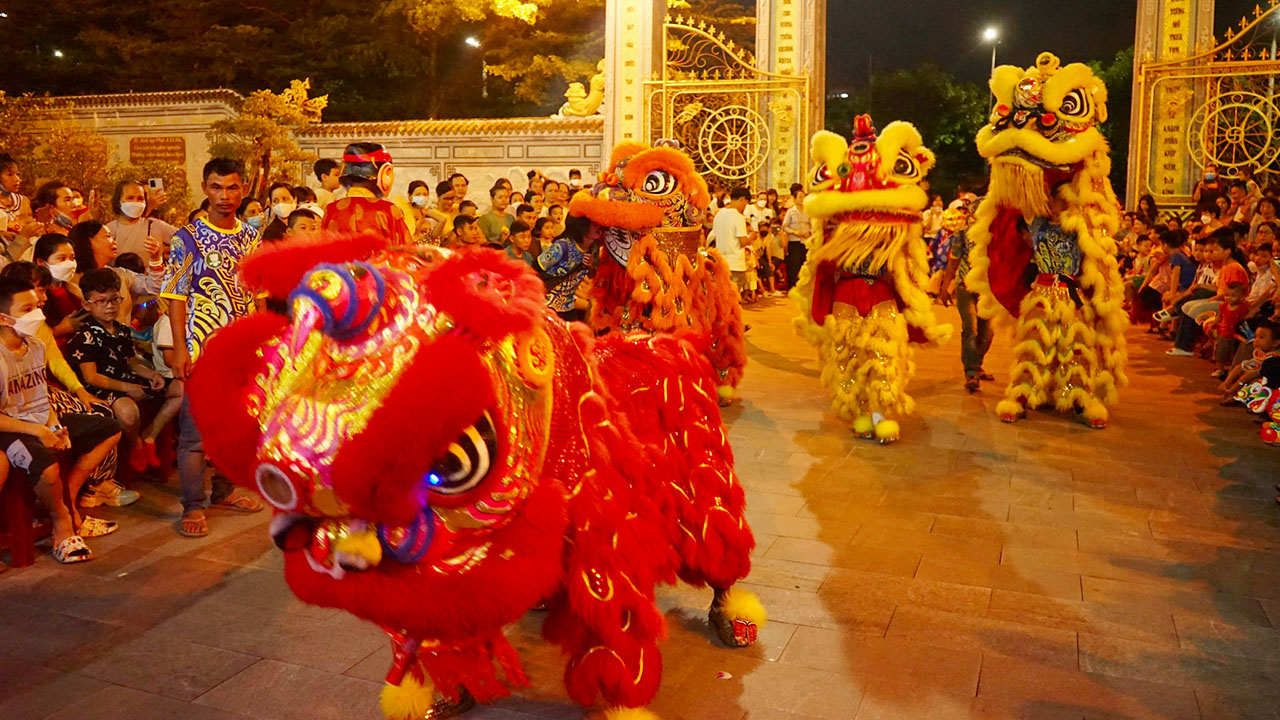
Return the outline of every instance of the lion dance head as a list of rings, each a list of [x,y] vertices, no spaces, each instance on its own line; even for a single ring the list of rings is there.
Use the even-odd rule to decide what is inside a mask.
[[[270,535],[285,554],[285,574],[293,591],[305,602],[344,609],[393,631],[437,639],[464,638],[516,617],[554,588],[564,519],[562,494],[539,484],[550,423],[552,360],[542,325],[543,293],[537,278],[486,254],[451,255],[438,249],[419,254],[375,250],[320,264],[308,263],[294,277],[252,280],[290,299],[291,319],[267,314],[253,315],[223,330],[209,345],[190,399],[198,417],[220,420],[204,424],[207,450],[234,482],[257,489],[275,510]],[[259,275],[278,258],[266,256],[245,264],[246,276]],[[504,593],[490,592],[500,582]]]
[[[1025,70],[1012,66],[1002,66],[995,69],[989,84],[996,101],[988,124],[977,135],[977,150],[992,166],[991,195],[996,203],[1022,208],[1029,215],[1048,216],[1053,215],[1050,199],[1055,187],[1088,169],[1105,177],[1109,172],[1108,145],[1098,126],[1107,120],[1107,90],[1102,81],[1085,64],[1073,63],[1062,67],[1058,58],[1048,52],[1040,54],[1034,66]]]

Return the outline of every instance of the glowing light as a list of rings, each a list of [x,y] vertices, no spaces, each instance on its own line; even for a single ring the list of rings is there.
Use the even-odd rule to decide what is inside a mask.
[[[464,41],[465,44],[471,47],[475,48],[479,48],[481,45],[479,39],[474,36],[468,36]]]
[[[981,35],[984,41],[989,43],[998,41],[999,37],[999,29],[993,26],[986,27]]]
[[[438,486],[442,484],[442,478],[436,473],[433,472],[428,474],[427,479],[429,484],[433,486]]]
[[[849,95],[847,92],[843,92],[839,94],[839,98],[842,99],[848,99]]]
[[[60,50],[55,50],[53,53],[54,57],[58,58],[62,58],[64,57],[64,53]]]

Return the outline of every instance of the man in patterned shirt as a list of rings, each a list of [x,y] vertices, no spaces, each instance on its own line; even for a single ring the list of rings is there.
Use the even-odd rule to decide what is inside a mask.
[[[224,158],[213,158],[203,168],[202,190],[208,199],[208,212],[174,234],[161,295],[169,301],[169,319],[173,337],[174,357],[171,367],[175,379],[186,379],[210,336],[233,320],[248,314],[255,306],[255,296],[240,281],[238,272],[241,259],[259,245],[258,231],[238,220],[236,212],[245,194],[242,163]],[[179,418],[178,465],[181,480],[183,512],[179,533],[192,538],[209,534],[204,508],[207,501],[204,488],[205,462],[201,438],[185,399]],[[207,499],[211,507],[242,512],[257,512],[263,508],[260,502],[232,486],[226,479],[215,473],[211,496]]]

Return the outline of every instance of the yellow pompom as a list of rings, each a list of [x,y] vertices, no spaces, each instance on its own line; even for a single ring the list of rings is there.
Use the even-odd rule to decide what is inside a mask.
[[[759,599],[754,593],[736,588],[730,588],[721,600],[720,611],[723,616],[733,620],[745,620],[755,625],[758,629],[764,627],[767,621],[767,613]]]
[[[382,558],[382,546],[375,531],[365,531],[349,534],[339,539],[334,545],[335,551],[363,558],[373,566],[378,565]]]
[[[604,720],[660,720],[659,716],[643,708],[630,708],[616,707],[606,710],[604,716]]]
[[[880,443],[884,444],[898,440],[900,435],[900,426],[896,421],[890,420],[883,420],[875,426],[875,434],[876,438]]]
[[[426,716],[430,712],[435,701],[434,686],[428,681],[424,684],[420,684],[412,676],[406,675],[400,685],[384,684],[379,703],[380,708],[387,720],[412,720]]]
[[[726,385],[721,385],[717,387],[717,392],[720,402],[729,402],[733,400],[735,396],[735,390],[732,385]]]
[[[861,415],[855,418],[853,425],[853,429],[856,434],[861,437],[871,437],[875,426],[872,418],[868,415]]]

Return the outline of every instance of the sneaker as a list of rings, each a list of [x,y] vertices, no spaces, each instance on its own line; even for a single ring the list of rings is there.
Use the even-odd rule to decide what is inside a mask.
[[[1213,379],[1217,379],[1221,380],[1226,378],[1226,372],[1222,370],[1217,370],[1210,374]]]
[[[102,483],[91,491],[82,493],[79,499],[79,506],[88,508],[106,505],[117,507],[130,505],[140,499],[140,494],[135,491],[126,489],[113,479]]]
[[[1155,313],[1151,316],[1156,320],[1161,323],[1172,321],[1175,318],[1166,310],[1163,309]]]
[[[1175,357],[1192,357],[1195,353],[1175,347],[1167,351],[1167,355]]]

